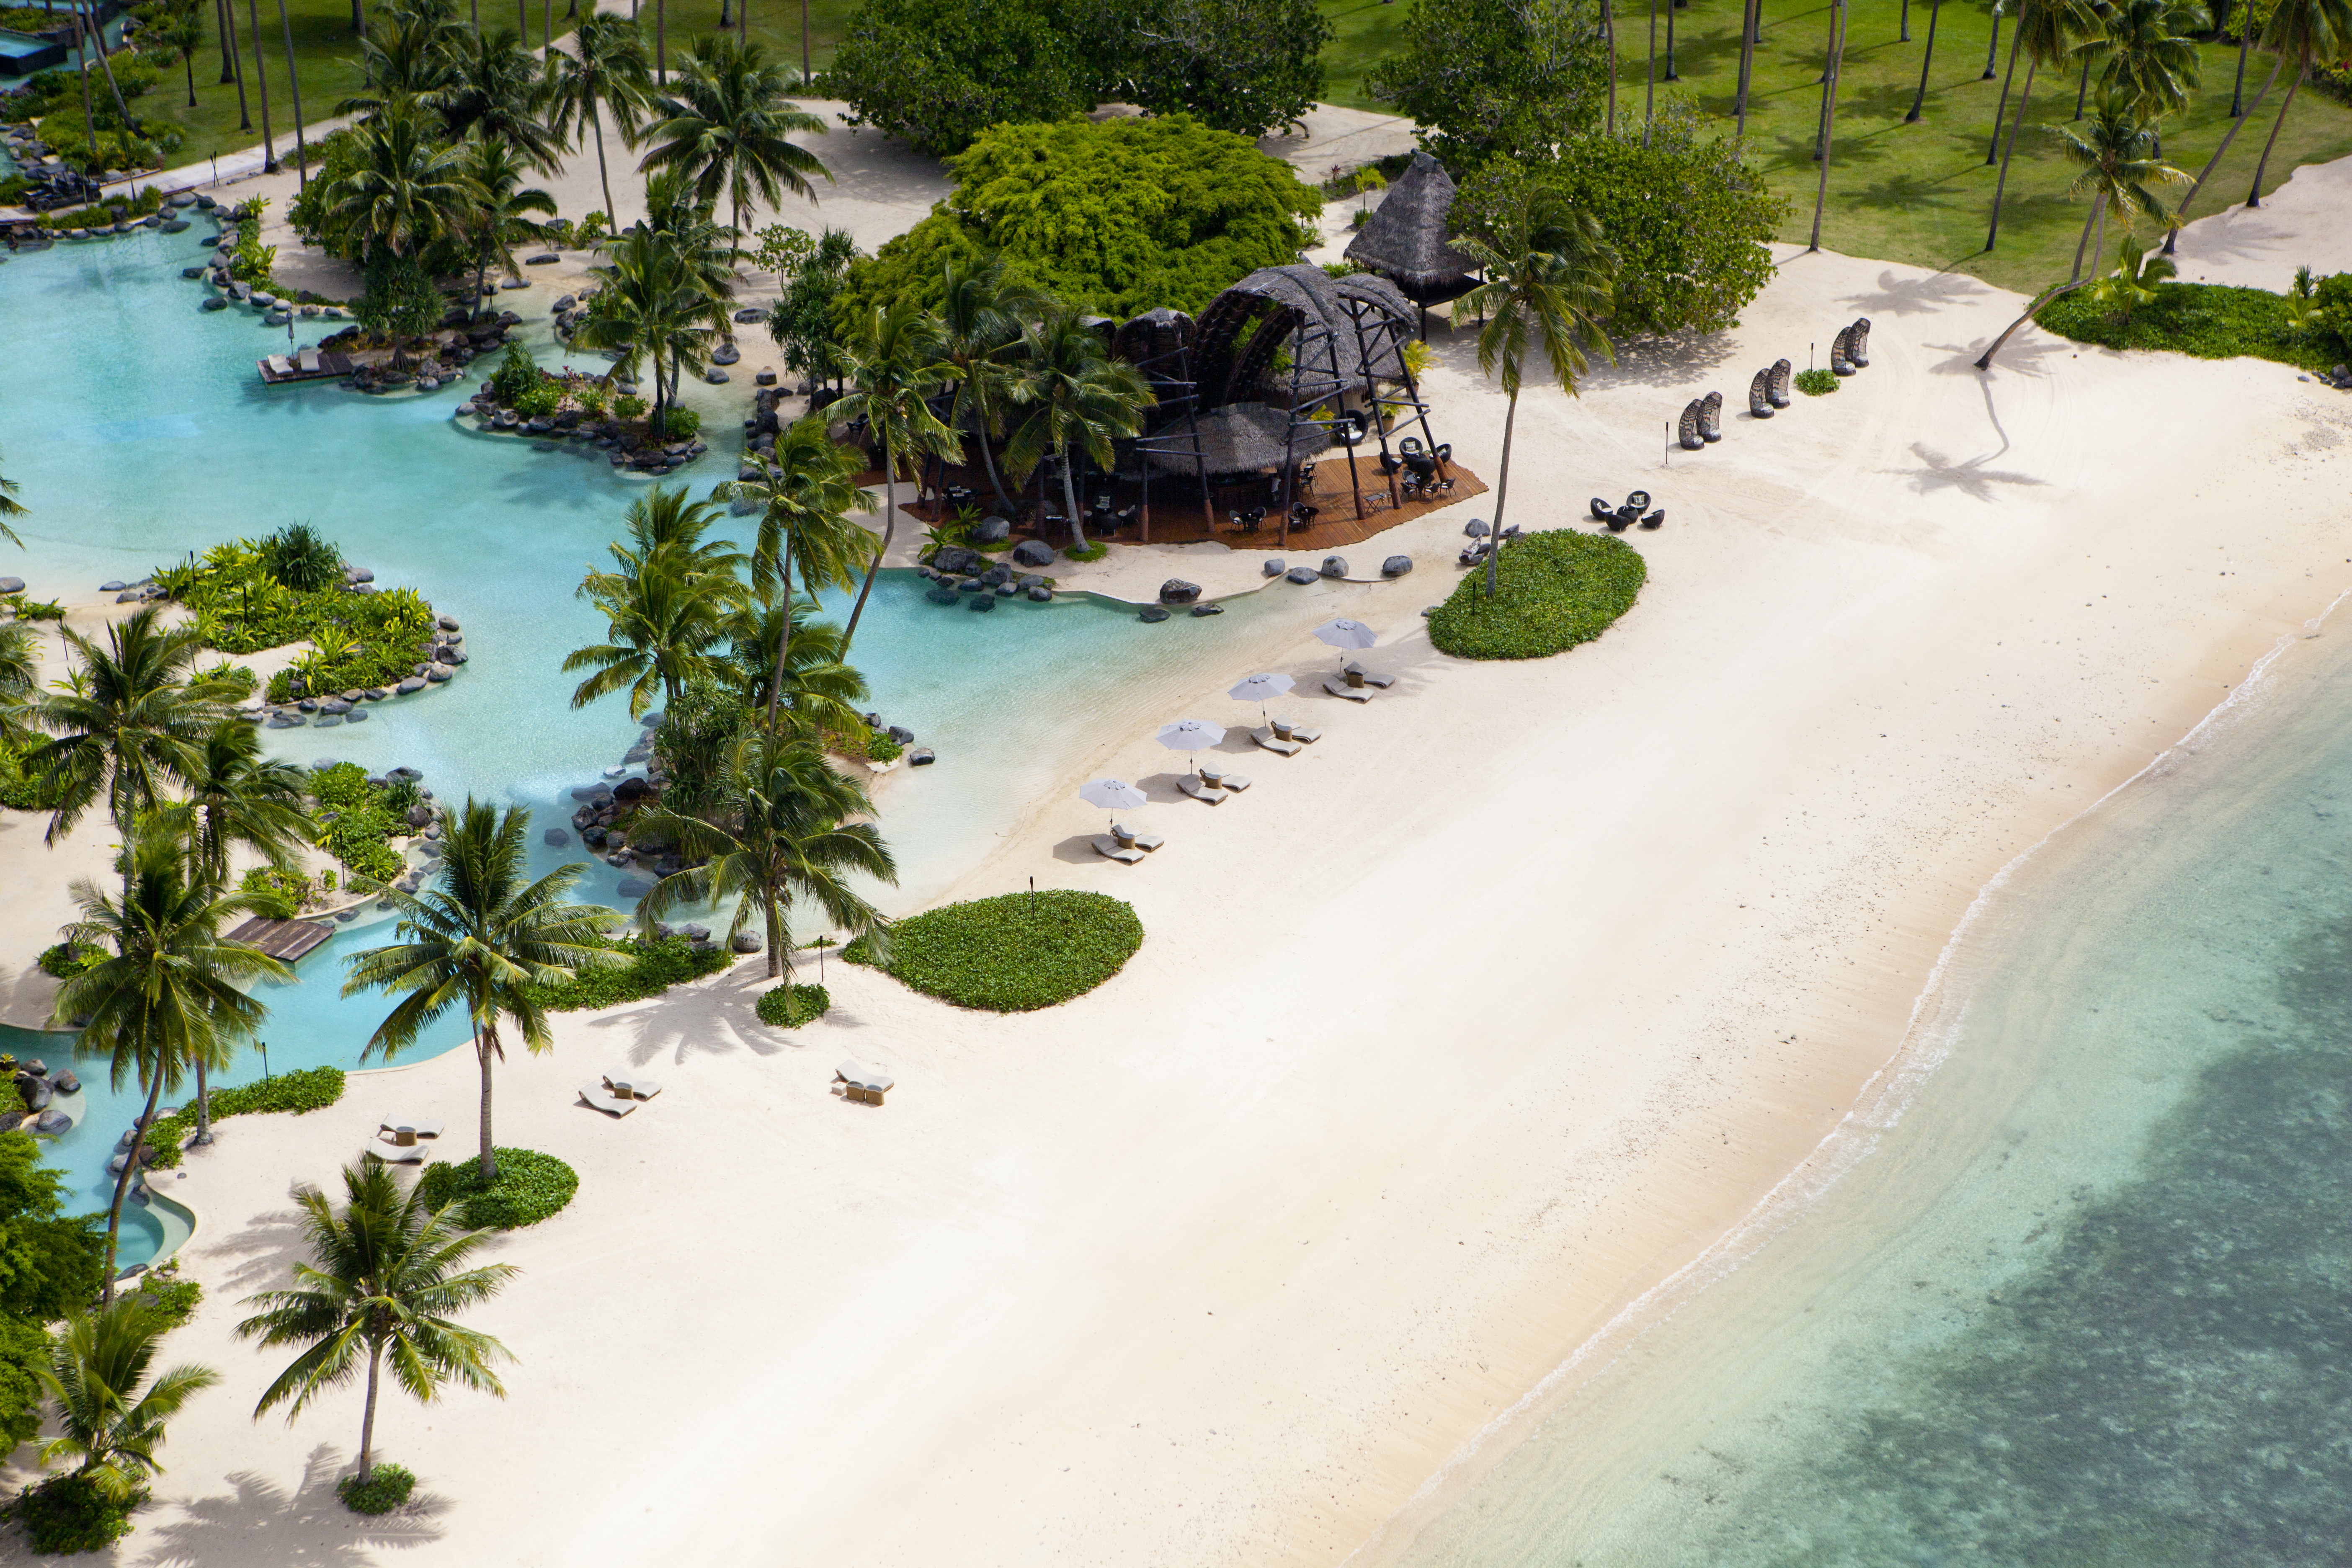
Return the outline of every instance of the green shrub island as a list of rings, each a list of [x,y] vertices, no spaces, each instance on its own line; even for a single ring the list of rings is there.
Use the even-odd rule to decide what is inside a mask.
[[[560,1212],[571,1200],[579,1186],[576,1173],[561,1159],[531,1150],[495,1147],[498,1175],[488,1184],[482,1181],[478,1162],[471,1158],[428,1165],[419,1183],[427,1203],[437,1208],[449,1208],[459,1225],[471,1229],[518,1228],[536,1224]]]
[[[1143,926],[1130,905],[1103,894],[1057,889],[1016,893],[948,905],[896,923],[891,927],[888,961],[878,966],[912,988],[958,1005],[1001,1013],[1029,1011],[1057,1005],[1090,991],[1117,973],[1142,943]],[[848,962],[873,964],[871,944],[861,937],[843,950]]]
[[[229,1088],[213,1088],[208,1097],[213,1121],[243,1114],[303,1113],[338,1104],[345,1089],[345,1076],[341,1068],[324,1066],[272,1075],[257,1082]],[[188,1102],[150,1126],[145,1137],[151,1168],[168,1169],[180,1164],[185,1143],[196,1129],[197,1109],[192,1093]]]
[[[341,553],[304,523],[266,538],[232,540],[154,574],[157,585],[195,615],[207,646],[227,654],[250,654],[307,638],[315,647],[270,680],[269,699],[278,702],[301,695],[396,685],[429,657],[435,621],[434,607],[407,587],[363,595],[343,584]]]
[[[1795,374],[1794,384],[1799,390],[1811,397],[1836,394],[1841,384],[1837,376],[1828,369],[1815,367]]]
[[[1456,657],[1485,659],[1544,658],[1598,637],[1632,606],[1647,577],[1643,554],[1615,536],[1582,534],[1562,530],[1530,533],[1504,548],[1496,563],[1496,595],[1487,598],[1484,567],[1468,573],[1428,620],[1431,640],[1440,650]]]
[[[2305,268],[2285,294],[2239,286],[2162,281],[2135,289],[2119,268],[2092,286],[2056,299],[2035,317],[2044,329],[2074,341],[2109,348],[2170,351],[2202,358],[2253,357],[2318,372],[2352,360],[2352,271],[2315,278]]]
[[[407,1502],[417,1482],[414,1473],[395,1463],[379,1461],[373,1465],[368,1481],[362,1483],[356,1472],[341,1478],[336,1484],[337,1496],[352,1512],[372,1516],[385,1514]]]
[[[793,1028],[814,1021],[830,1009],[829,994],[823,985],[793,984],[776,986],[764,993],[756,1004],[756,1015],[761,1022],[779,1027]]]
[[[388,840],[410,831],[403,815],[393,806],[396,785],[371,784],[365,772],[355,763],[342,763],[311,772],[310,788],[316,805],[314,819],[320,828],[319,845],[360,877],[381,884],[399,877],[405,862]]]
[[[1289,264],[1320,237],[1300,220],[1320,214],[1322,198],[1286,163],[1264,153],[1247,138],[1175,117],[1000,124],[988,129],[947,163],[957,183],[953,195],[907,233],[887,242],[872,259],[853,264],[837,310],[861,314],[875,304],[907,296],[936,308],[947,262],[1000,253],[1012,280],[1053,294],[1073,308],[1122,319],[1161,305],[1196,313],[1227,286],[1259,268]]]
[[[58,979],[68,979],[100,966],[108,961],[110,954],[102,946],[78,948],[70,942],[59,942],[43,951],[37,961],[37,967],[45,973]]]
[[[572,980],[530,988],[535,1002],[550,1011],[574,1011],[605,1006],[657,996],[675,985],[708,976],[730,967],[736,957],[722,943],[698,948],[685,935],[662,938],[632,935],[617,938],[611,946],[626,960],[614,964],[580,968]]]

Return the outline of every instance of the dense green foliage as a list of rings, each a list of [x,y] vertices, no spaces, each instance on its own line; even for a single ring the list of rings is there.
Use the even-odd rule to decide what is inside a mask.
[[[310,791],[317,806],[313,816],[320,834],[317,842],[353,872],[378,882],[390,881],[399,875],[404,864],[400,853],[389,845],[389,837],[407,832],[407,825],[391,805],[392,786],[371,784],[365,772],[355,763],[342,763],[310,773]]]
[[[660,938],[624,936],[612,942],[614,950],[629,955],[628,963],[579,970],[572,980],[530,988],[538,1005],[551,1011],[574,1011],[604,1006],[657,996],[671,987],[722,971],[733,963],[734,956],[721,944],[698,949],[685,936]]]
[[[336,1484],[337,1496],[352,1512],[372,1516],[384,1514],[408,1501],[417,1481],[413,1472],[394,1462],[378,1462],[364,1482],[356,1473],[341,1478]]]
[[[288,536],[282,533],[267,540],[238,539],[155,573],[156,584],[196,615],[205,647],[234,654],[247,654],[308,638],[315,647],[270,681],[271,700],[284,700],[293,693],[289,675],[299,675],[309,691],[326,693],[395,684],[429,655],[434,621],[433,607],[409,588],[364,595],[344,587],[338,571],[324,586],[306,590],[283,581],[268,570],[269,552]]]
[[[561,1159],[536,1151],[500,1146],[495,1150],[498,1175],[486,1183],[474,1162],[430,1163],[419,1183],[426,1203],[436,1208],[450,1208],[459,1225],[470,1229],[519,1228],[538,1223],[562,1210],[579,1187],[576,1173]]]
[[[1130,905],[1104,894],[1062,889],[1011,894],[949,905],[898,922],[892,927],[887,972],[912,988],[959,1005],[1002,1013],[1036,1010],[1084,994],[1118,973],[1143,942],[1143,926]],[[848,962],[872,963],[870,945],[861,937],[842,951]]]
[[[352,306],[353,316],[367,330],[402,342],[420,338],[436,328],[447,304],[425,265],[414,257],[385,251],[373,255],[366,265],[364,293]]]
[[[58,979],[67,979],[97,967],[105,963],[110,955],[102,948],[95,946],[78,948],[68,942],[58,942],[43,951],[37,964],[43,973]]]
[[[50,805],[39,786],[39,770],[27,773],[19,763],[23,755],[44,742],[45,736],[28,735],[17,740],[0,739],[0,806],[19,810],[47,810]]]
[[[1053,295],[1076,310],[1123,318],[1160,305],[1196,312],[1226,286],[1259,268],[1291,263],[1315,237],[1299,220],[1320,211],[1321,198],[1285,163],[1261,153],[1250,140],[1181,117],[995,125],[949,163],[957,189],[935,212],[852,270],[843,309],[861,312],[900,297],[936,306],[949,260],[974,262],[990,250],[1002,256],[1011,280]]]
[[[0,1453],[30,1437],[38,1426],[42,1395],[32,1369],[47,1362],[48,1342],[45,1327],[93,1297],[102,1281],[104,1244],[98,1216],[63,1216],[61,1173],[41,1163],[37,1139],[26,1132],[0,1133]]]
[[[324,1066],[268,1076],[260,1081],[227,1089],[213,1088],[208,1098],[213,1121],[241,1114],[289,1113],[299,1114],[338,1104],[346,1088],[342,1068]],[[192,1100],[169,1116],[160,1116],[148,1131],[144,1142],[152,1153],[152,1168],[169,1168],[179,1164],[186,1140],[196,1129],[196,1106]]]
[[[792,1028],[811,1022],[830,1009],[830,998],[826,988],[817,984],[787,984],[776,986],[762,994],[756,1005],[756,1013],[761,1021],[778,1027]]]
[[[1496,594],[1490,600],[1483,592],[1483,574],[1467,574],[1428,620],[1431,640],[1440,650],[1457,657],[1481,659],[1543,658],[1596,638],[1632,606],[1647,575],[1642,553],[1614,536],[1582,534],[1563,530],[1529,533],[1501,551]]]
[[[91,1477],[68,1473],[54,1475],[25,1488],[5,1509],[5,1517],[24,1526],[34,1551],[47,1556],[102,1552],[132,1531],[129,1514],[148,1500],[143,1490],[122,1501],[110,1498]]]
[[[145,1302],[166,1330],[184,1326],[200,1304],[205,1291],[198,1281],[180,1278],[177,1258],[173,1258],[140,1275],[129,1294]]]
[[[1313,0],[1134,0],[1119,13],[1118,78],[1112,94],[1157,114],[1189,113],[1209,126],[1255,138],[1301,122],[1306,110],[1324,94],[1324,72],[1319,54],[1334,31]]]
[[[1828,369],[1815,367],[1796,374],[1794,383],[1798,389],[1808,395],[1816,396],[1837,393],[1841,384],[1835,374]]]
[[[2126,313],[2108,307],[2087,289],[2053,300],[2035,318],[2043,328],[2074,341],[2109,348],[2171,351],[2202,358],[2253,357],[2320,371],[2352,358],[2352,335],[2340,335],[2324,318],[2306,325],[2296,321],[2291,298],[2262,289],[2216,284],[2167,282],[2157,286],[2153,301]],[[2322,303],[2352,293],[2352,272],[2319,280]],[[2345,306],[2345,321],[2352,326],[2352,306]]]
[[[1585,4],[1518,4],[1512,0],[1412,0],[1403,17],[1402,49],[1381,60],[1365,79],[1366,92],[1414,121],[1428,151],[1457,171],[1473,170],[1495,157],[1545,159],[1558,153],[1570,139],[1602,126],[1609,59],[1596,6]]]

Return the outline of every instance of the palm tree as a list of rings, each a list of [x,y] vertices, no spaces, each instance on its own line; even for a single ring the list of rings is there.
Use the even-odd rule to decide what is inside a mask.
[[[0,742],[15,743],[34,733],[28,722],[37,697],[40,665],[37,634],[28,623],[12,621],[0,624]]]
[[[832,765],[816,742],[797,735],[759,730],[738,740],[718,780],[708,819],[663,811],[651,814],[644,829],[677,842],[688,858],[704,862],[659,879],[640,905],[641,919],[650,924],[679,904],[735,900],[736,911],[730,933],[741,931],[756,915],[763,923],[769,977],[788,973],[793,943],[788,921],[794,901],[804,900],[821,908],[830,927],[856,933],[880,932],[880,915],[845,879],[855,873],[895,883],[895,861],[872,822],[845,820],[871,814],[864,785]]]
[[[410,257],[455,230],[471,195],[464,172],[464,150],[438,142],[414,100],[395,99],[357,127],[357,166],[337,184],[331,208],[333,216],[348,225],[364,259],[382,252]]]
[[[247,0],[249,34],[256,58],[256,81],[260,101],[265,161],[264,173],[276,173],[278,167],[273,151],[269,99],[267,79],[266,50],[258,20],[257,0]]]
[[[477,269],[472,309],[479,313],[488,267],[495,261],[511,272],[519,271],[514,247],[519,244],[547,239],[551,227],[527,216],[535,213],[552,216],[557,211],[555,199],[545,190],[522,184],[528,167],[524,155],[508,141],[486,138],[463,142],[462,174],[468,186],[468,203],[456,223],[474,248]]]
[[[13,498],[21,490],[20,483],[0,475],[0,519],[26,514],[28,509]],[[23,547],[23,540],[4,521],[0,521],[0,537]]]
[[[2176,6],[2171,0],[2115,0],[2093,34],[2077,48],[2087,65],[2098,65],[2101,89],[2139,116],[2155,119],[2185,110],[2200,79],[2200,58],[2196,38],[2186,35],[2186,26],[2204,20]]]
[[[563,669],[594,671],[575,689],[571,705],[578,709],[616,690],[629,689],[632,718],[643,715],[656,690],[674,702],[688,681],[713,674],[719,666],[709,650],[726,639],[730,614],[744,601],[737,571],[744,559],[727,543],[701,540],[716,515],[712,502],[688,502],[685,487],[657,489],[632,504],[628,515],[632,541],[607,546],[618,570],[589,573],[577,592],[607,616],[607,642],[576,650],[565,658]]]
[[[338,102],[336,113],[372,117],[403,100],[429,101],[446,87],[451,76],[450,56],[456,46],[454,23],[434,11],[402,10],[394,13],[362,40],[362,90]]]
[[[940,348],[938,321],[921,310],[910,296],[900,296],[886,305],[876,304],[855,321],[844,347],[844,362],[852,390],[826,409],[829,420],[865,420],[870,436],[880,446],[885,483],[885,512],[882,542],[868,566],[845,634],[845,649],[855,630],[896,531],[895,487],[901,467],[912,472],[929,457],[948,455],[958,447],[953,434],[929,409],[928,399],[943,384],[948,369],[938,360]]]
[[[589,317],[575,332],[574,342],[581,347],[618,351],[620,368],[632,367],[641,354],[653,361],[655,392],[651,428],[657,433],[667,430],[667,410],[677,383],[686,369],[699,369],[711,338],[724,327],[728,295],[716,285],[706,264],[710,245],[698,235],[669,232],[639,223],[605,246],[608,263],[591,269],[601,284]]]
[[[395,1382],[422,1403],[430,1403],[448,1381],[500,1396],[505,1393],[490,1365],[509,1354],[496,1339],[455,1321],[456,1314],[497,1294],[519,1271],[510,1264],[466,1265],[486,1239],[482,1232],[463,1232],[427,1203],[421,1184],[404,1194],[383,1161],[365,1159],[342,1172],[347,1203],[339,1214],[320,1189],[306,1183],[295,1190],[310,1260],[295,1264],[293,1287],[250,1295],[246,1304],[262,1309],[238,1324],[236,1333],[271,1349],[299,1344],[304,1352],[264,1391],[255,1417],[285,1404],[289,1423],[321,1392],[347,1384],[365,1367],[365,1392],[357,1482],[365,1485],[375,1463],[373,1436],[382,1372],[388,1354]]]
[[[2263,45],[2295,67],[2287,92],[2258,163],[2247,203],[2248,208],[2260,207],[2262,185],[2270,156],[2301,85],[2317,61],[2333,59],[2352,48],[2352,0],[2280,0],[2264,28]]]
[[[827,587],[847,588],[878,554],[877,540],[850,515],[871,508],[873,497],[854,483],[858,465],[850,449],[831,440],[823,415],[802,418],[780,432],[772,457],[756,456],[757,479],[722,482],[715,495],[758,503],[761,521],[751,560],[753,586],[763,599],[780,607],[781,622],[772,638],[775,655],[765,694],[765,723],[773,729],[795,638],[792,628],[796,578],[814,593]],[[763,627],[761,647],[771,645]]]
[[[704,205],[714,205],[722,193],[730,196],[740,232],[753,195],[774,206],[786,192],[814,201],[809,176],[833,177],[814,154],[787,139],[793,133],[823,133],[825,122],[789,100],[790,77],[785,67],[766,63],[761,48],[717,35],[698,41],[686,52],[677,92],[658,100],[659,120],[646,133],[653,147],[640,164],[642,169],[676,169],[689,175]]]
[[[1055,305],[1024,327],[1018,347],[1018,371],[1009,392],[1014,406],[1027,411],[1006,445],[1006,468],[1019,481],[1049,455],[1059,460],[1066,508],[1076,549],[1087,549],[1072,470],[1074,447],[1106,473],[1114,465],[1113,439],[1132,437],[1140,431],[1143,414],[1155,400],[1144,377],[1131,363],[1108,358],[1100,337],[1078,310]]]
[[[2081,0],[2021,0],[2012,43],[2011,69],[2019,49],[2026,55],[2028,68],[2002,154],[1985,249],[1990,252],[1997,240],[2000,212],[2010,164],[2026,113],[2037,70],[2042,65],[2054,63],[2069,53],[2076,38],[2095,31],[2087,5]]]
[[[641,32],[633,19],[599,12],[584,20],[573,36],[573,54],[554,53],[550,56],[550,108],[556,134],[569,141],[578,127],[593,134],[608,220],[618,222],[605,158],[604,121],[609,116],[627,145],[633,146],[651,99],[649,70]]]
[[[368,1042],[362,1055],[391,1057],[415,1041],[421,1030],[456,1007],[465,1009],[481,1072],[479,1172],[485,1183],[497,1176],[492,1129],[493,1062],[502,1058],[501,1021],[509,1019],[534,1054],[553,1047],[545,1012],[532,988],[572,977],[575,968],[614,962],[602,936],[611,912],[600,906],[563,903],[583,868],[572,863],[525,886],[529,810],[513,806],[503,813],[469,797],[450,833],[436,879],[421,893],[383,889],[398,910],[397,942],[351,955],[344,995],[373,989],[405,994]]]
[[[70,1477],[90,1482],[100,1496],[120,1507],[140,1495],[147,1479],[163,1469],[154,1454],[166,1439],[166,1426],[195,1394],[220,1381],[215,1371],[185,1363],[149,1381],[158,1348],[172,1324],[154,1303],[142,1295],[69,1315],[51,1342],[47,1364],[33,1366],[33,1373],[57,1406],[58,1433],[38,1450],[41,1464],[78,1458]]]
[[[116,1089],[133,1078],[148,1093],[137,1127],[143,1138],[163,1091],[178,1087],[193,1064],[225,1065],[234,1042],[251,1037],[268,1010],[238,985],[262,976],[289,982],[293,972],[252,945],[221,938],[224,923],[254,909],[251,895],[222,893],[216,885],[191,876],[179,836],[158,830],[132,837],[123,851],[125,886],[119,897],[81,879],[71,889],[83,914],[65,933],[77,947],[111,947],[112,954],[96,967],[65,982],[53,1006],[57,1021],[85,1017],[76,1049],[110,1052],[110,1079]],[[142,1166],[135,1144],[116,1181],[108,1225],[106,1300],[111,1300],[121,1209],[130,1184]]]
[[[2171,226],[2168,228],[2162,253],[2168,257],[2176,253],[2178,235],[2190,206],[2228,151],[2237,132],[2259,108],[2279,74],[2284,63],[2283,57],[2274,57],[2273,65],[2252,103],[2246,106],[2243,115],[2233,116],[2215,151],[2191,184],[2174,213]]]
[[[152,36],[182,55],[188,108],[195,108],[198,102],[193,82],[193,59],[205,42],[205,29],[202,13],[202,0],[173,0]]]
[[[1482,374],[1499,374],[1507,397],[1506,420],[1485,588],[1489,599],[1495,595],[1517,406],[1532,336],[1539,342],[1559,384],[1570,397],[1577,395],[1576,379],[1588,369],[1588,348],[1614,362],[1601,320],[1610,307],[1616,255],[1603,242],[1591,215],[1570,207],[1556,189],[1528,181],[1512,189],[1488,232],[1459,237],[1454,244],[1479,268],[1486,280],[1466,296],[1464,310],[1483,320],[1477,346]]]
[[[1034,289],[1008,281],[1003,258],[992,256],[976,260],[952,259],[947,262],[940,316],[942,362],[952,369],[955,399],[948,421],[957,432],[970,431],[976,437],[992,490],[1008,511],[1013,508],[993,462],[992,440],[1003,436],[1005,402],[1013,374],[1007,357],[1021,341],[1024,320],[1043,304]]]
[[[1832,0],[1828,50],[1823,79],[1823,103],[1816,156],[1822,167],[1818,176],[1816,206],[1808,249],[1811,252],[1819,250],[1832,155],[1837,99],[1841,77],[1846,16],[1844,0]]]
[[[1925,46],[1920,78],[1913,104],[1905,116],[1905,123],[1916,123],[1922,118],[1924,100],[1929,78],[1939,17],[1941,0],[1931,0],[1930,21]]]
[[[1736,103],[1736,135],[1744,138],[1752,82],[1754,48],[1758,40],[1760,0],[1743,0],[1742,25]]]
[[[230,847],[241,844],[278,866],[290,865],[315,828],[309,816],[306,774],[296,765],[265,757],[255,727],[240,718],[220,722],[205,739],[192,769],[184,779],[187,795],[163,808],[162,816],[186,832],[196,878],[223,887],[228,884]]]
[[[2121,214],[2127,232],[2140,216],[2168,227],[2178,222],[2152,186],[2188,182],[2186,173],[2164,162],[2155,150],[2155,123],[2116,96],[2103,92],[2081,132],[2069,126],[2048,128],[2060,143],[2060,151],[2079,172],[2068,186],[2068,195],[2093,196],[2069,281],[2042,291],[2000,335],[1975,364],[1984,371],[2011,335],[2053,299],[2082,286],[2084,249],[2104,247],[2104,216],[2110,207]]]
[[[817,740],[827,733],[857,734],[867,729],[862,715],[870,692],[863,673],[843,660],[843,629],[833,622],[809,619],[818,609],[814,601],[803,600],[796,607],[803,616],[787,623],[783,604],[772,597],[739,612],[730,627],[730,669],[747,701],[766,710],[765,726]],[[785,650],[781,661],[775,655],[780,647]]]
[[[502,30],[485,35],[452,29],[446,48],[447,74],[427,100],[442,120],[452,142],[469,136],[506,144],[529,166],[547,173],[560,166],[562,147],[556,133],[538,117],[548,95],[540,67],[514,33]]]
[[[288,74],[289,97],[293,112],[298,160],[298,180],[301,187],[307,188],[307,145],[289,13],[285,0],[278,0]]]
[[[124,829],[162,800],[165,785],[195,775],[206,740],[227,717],[232,689],[217,682],[191,679],[194,661],[202,647],[201,634],[193,624],[168,627],[152,604],[108,626],[104,647],[69,628],[62,633],[78,663],[78,680],[40,702],[37,722],[56,737],[25,755],[23,767],[41,770],[43,791],[54,804],[46,841],[54,846],[102,795],[116,826]]]

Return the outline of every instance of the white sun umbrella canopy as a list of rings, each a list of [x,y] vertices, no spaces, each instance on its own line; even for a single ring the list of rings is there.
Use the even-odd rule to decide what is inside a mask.
[[[1113,778],[1092,780],[1082,786],[1078,794],[1085,802],[1112,812],[1138,807],[1147,803],[1148,797],[1142,790],[1129,783]]]
[[[1290,691],[1295,684],[1292,677],[1278,673],[1261,673],[1249,676],[1229,690],[1229,697],[1236,700],[1259,702],[1262,706],[1273,699]]]
[[[1347,618],[1336,618],[1315,629],[1313,636],[1324,643],[1340,650],[1344,665],[1344,655],[1349,650],[1367,648],[1374,646],[1378,637],[1371,628],[1360,622]]]
[[[1212,748],[1221,743],[1226,732],[1223,727],[1202,721],[1188,719],[1171,722],[1161,727],[1155,737],[1164,746],[1180,751],[1195,752]]]

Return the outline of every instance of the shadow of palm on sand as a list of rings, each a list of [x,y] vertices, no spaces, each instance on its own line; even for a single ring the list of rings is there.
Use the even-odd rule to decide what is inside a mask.
[[[421,1490],[391,1514],[370,1517],[350,1512],[333,1490],[339,1476],[354,1468],[336,1445],[323,1444],[310,1451],[298,1486],[290,1492],[249,1470],[227,1476],[234,1492],[182,1501],[178,1518],[142,1525],[125,1545],[142,1563],[204,1568],[357,1568],[383,1561],[383,1551],[426,1544],[442,1539],[446,1500]]]

